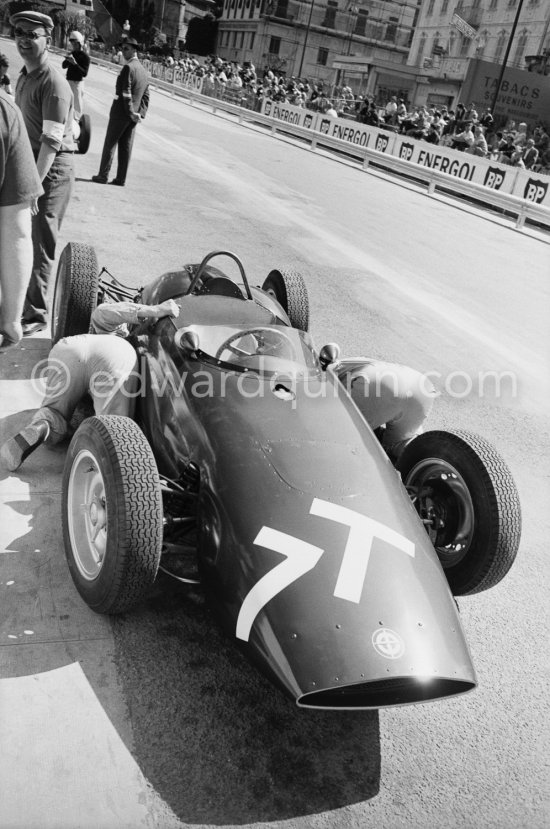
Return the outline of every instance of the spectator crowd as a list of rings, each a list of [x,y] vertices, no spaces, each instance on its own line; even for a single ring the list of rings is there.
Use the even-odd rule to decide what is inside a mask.
[[[466,106],[460,102],[454,111],[446,106],[409,106],[402,97],[391,96],[385,104],[367,95],[358,97],[347,84],[334,88],[330,96],[323,82],[316,83],[304,78],[287,77],[268,68],[259,73],[251,62],[229,62],[215,55],[208,56],[201,62],[195,57],[185,55],[176,61],[171,55],[161,60],[167,69],[179,68],[185,74],[189,73],[203,79],[202,92],[215,97],[229,97],[246,107],[259,110],[265,99],[301,107],[333,117],[352,119],[364,124],[389,130],[437,145],[444,146],[512,166],[550,174],[550,139],[545,125],[539,124],[530,132],[525,123],[508,122],[504,129],[497,129],[490,108],[478,112],[475,103]],[[142,58],[154,62],[160,60],[145,53]]]

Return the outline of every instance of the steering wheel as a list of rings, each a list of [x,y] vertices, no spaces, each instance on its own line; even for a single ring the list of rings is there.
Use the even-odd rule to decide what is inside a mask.
[[[233,334],[226,340],[221,345],[216,351],[215,359],[220,359],[223,352],[227,350],[238,357],[265,356],[272,354],[280,348],[290,348],[292,355],[286,359],[296,360],[296,353],[295,348],[292,342],[284,332],[275,330],[271,328],[255,328],[237,332]],[[249,336],[255,336],[259,341],[259,349],[252,352],[232,344],[235,340],[241,340]],[[262,335],[265,335],[267,331],[270,336],[270,341],[267,347],[261,344]]]

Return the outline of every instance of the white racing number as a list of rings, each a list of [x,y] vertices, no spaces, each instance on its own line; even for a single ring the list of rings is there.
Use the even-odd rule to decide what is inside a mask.
[[[246,596],[238,616],[236,633],[236,637],[248,642],[251,628],[256,617],[262,608],[281,591],[307,572],[314,568],[323,553],[323,549],[292,536],[268,527],[264,526],[255,538],[254,543],[280,553],[285,556],[286,560],[280,563],[259,580]]]
[[[311,514],[349,526],[350,530],[333,596],[356,603],[360,601],[374,539],[378,538],[414,557],[414,543],[384,524],[348,508],[315,498],[310,509]]]
[[[389,527],[353,510],[319,499],[315,498],[310,508],[310,514],[346,525],[350,528],[334,592],[335,597],[356,603],[360,601],[374,540],[378,538],[414,558],[415,553],[414,543]],[[259,580],[245,597],[238,616],[236,630],[237,638],[248,641],[253,623],[260,612],[271,599],[299,578],[314,568],[323,554],[323,549],[295,537],[264,525],[254,540],[255,544],[285,555],[285,560],[277,565]]]

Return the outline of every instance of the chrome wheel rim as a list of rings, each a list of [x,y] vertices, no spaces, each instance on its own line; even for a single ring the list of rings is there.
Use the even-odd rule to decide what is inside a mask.
[[[82,450],[76,456],[71,469],[68,485],[68,528],[73,558],[80,575],[88,581],[94,581],[99,575],[104,563],[108,537],[106,493],[104,480],[97,462],[92,453],[87,450]]]
[[[475,521],[474,505],[467,485],[463,477],[453,465],[440,459],[428,458],[416,464],[408,473],[405,482],[407,488],[419,515],[422,520],[444,568],[456,565],[465,557],[472,543],[474,533]]]

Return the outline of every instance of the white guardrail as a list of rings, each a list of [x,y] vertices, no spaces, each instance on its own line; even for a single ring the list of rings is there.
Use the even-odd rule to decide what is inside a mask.
[[[144,64],[150,73],[152,86],[212,108],[214,114],[218,109],[236,116],[241,124],[252,123],[295,138],[308,144],[312,151],[328,151],[360,164],[363,170],[376,169],[409,179],[426,186],[428,195],[442,193],[480,203],[514,220],[516,228],[521,228],[528,222],[550,229],[550,176],[506,165],[470,154],[431,144],[379,128],[369,127],[352,120],[333,118],[288,104],[264,100],[260,112],[242,107],[221,98],[203,94],[204,79],[177,67],[170,68],[145,60]],[[107,68],[118,72],[118,65],[94,57],[92,61]]]

